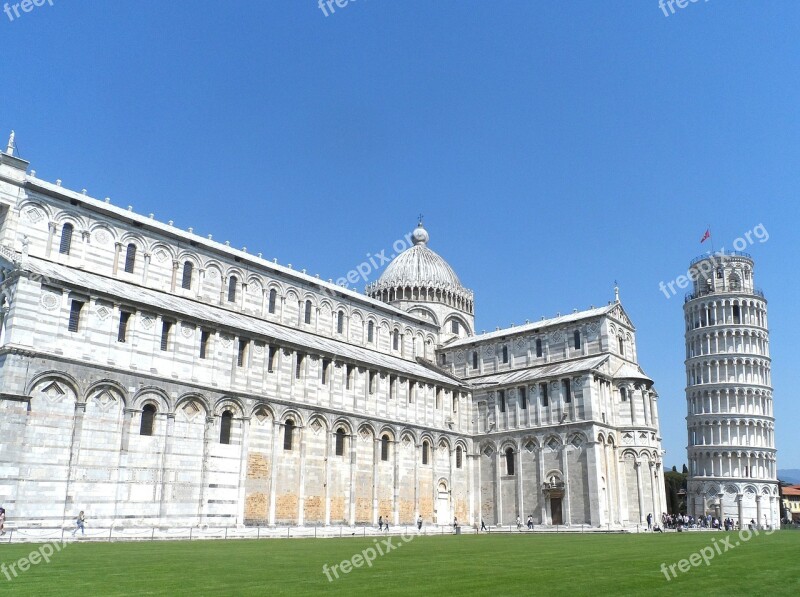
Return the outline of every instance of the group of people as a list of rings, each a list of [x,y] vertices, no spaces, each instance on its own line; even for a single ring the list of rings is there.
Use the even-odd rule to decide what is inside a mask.
[[[384,523],[384,519],[381,515],[378,522],[380,531],[384,531],[384,526],[385,528],[385,532],[389,532],[389,520],[388,516],[385,521]]]
[[[663,513],[661,519],[663,528],[676,530],[680,531],[686,529],[714,529],[728,531],[740,530],[741,527],[738,521],[730,517],[721,520],[710,514],[703,516],[696,517],[684,514],[669,514]],[[658,525],[651,529],[652,515],[648,514],[647,520],[649,530],[660,531]],[[758,525],[752,518],[748,526],[751,529],[755,529]]]
[[[533,530],[534,526],[533,516],[529,515],[526,522],[526,526],[529,530]],[[518,530],[522,530],[522,523],[519,514],[516,518],[516,525]]]

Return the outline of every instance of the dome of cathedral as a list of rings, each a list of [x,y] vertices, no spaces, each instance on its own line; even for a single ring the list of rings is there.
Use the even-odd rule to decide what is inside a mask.
[[[398,255],[387,267],[377,282],[377,286],[384,287],[413,286],[426,286],[451,290],[463,289],[460,281],[451,266],[439,255],[428,247],[429,234],[421,224],[413,232],[411,238],[414,245]]]
[[[366,291],[370,296],[390,303],[396,300],[431,301],[446,303],[468,312],[472,312],[472,292],[463,287],[457,275],[447,261],[427,246],[430,237],[421,222],[411,235],[413,246],[396,256],[377,281],[367,286]]]

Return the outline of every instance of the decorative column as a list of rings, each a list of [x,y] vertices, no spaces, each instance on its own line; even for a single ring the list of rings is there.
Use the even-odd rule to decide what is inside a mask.
[[[742,529],[744,528],[744,521],[743,506],[744,494],[739,493],[736,498],[738,514],[738,518],[739,528]]]
[[[652,513],[655,521],[660,520],[660,510],[658,498],[658,487],[657,489],[658,476],[656,470],[655,462],[649,461],[649,471],[651,482]]]
[[[502,452],[498,450],[495,457],[494,478],[494,498],[495,520],[496,525],[501,525],[503,520],[502,511],[501,472],[502,468]]]
[[[63,518],[66,520],[68,516],[68,511],[72,505],[72,501],[70,498],[70,491],[73,478],[74,468],[77,463],[80,451],[82,429],[86,407],[86,402],[75,402],[74,422],[71,439],[69,454],[70,455],[67,473],[67,479],[64,496],[64,501]],[[76,398],[80,401],[80,396]]]
[[[206,271],[205,268],[198,268],[198,277],[196,293],[196,297],[200,297],[202,293],[203,289],[205,274]]]
[[[760,528],[763,524],[762,513],[762,506],[761,504],[762,500],[762,496],[759,494],[757,494],[755,500],[756,498],[756,507],[757,511],[756,520],[756,528]]]
[[[115,242],[115,251],[112,271],[112,275],[115,276],[118,274],[119,268],[119,261],[122,245],[123,244],[119,242]]]
[[[400,443],[399,441],[393,439],[389,442],[392,450],[393,465],[393,490],[392,494],[393,498],[393,511],[392,509],[393,525],[400,525],[399,515],[399,506],[400,502],[399,495],[399,476],[400,468],[398,450]],[[396,437],[393,429],[393,437]]]
[[[644,501],[642,481],[641,474],[641,462],[638,458],[634,458],[634,467],[636,472],[637,482],[637,491],[639,510],[639,520],[638,522],[642,523],[645,521],[644,506]]]
[[[602,475],[602,466],[597,456],[603,457],[603,454],[598,455],[596,450],[604,450],[604,445],[594,441],[588,441],[586,445],[587,475],[587,483],[589,496],[599,496],[601,492],[600,487],[600,479]],[[602,519],[600,507],[600,499],[590,499],[590,519],[588,523],[593,526],[598,526],[602,523]],[[605,496],[606,500],[607,511],[610,512],[608,501],[609,496],[607,491]]]
[[[79,265],[80,268],[85,268],[86,263],[87,247],[90,242],[90,231],[85,229],[81,231],[81,240],[82,242],[80,246]]]
[[[200,497],[198,516],[198,524],[201,525],[205,524],[205,520],[207,507],[208,485],[209,468],[210,436],[210,432],[214,427],[214,423],[215,419],[213,415],[208,415],[205,420],[203,443],[203,454],[201,478]]]
[[[270,485],[269,505],[268,524],[275,527],[276,515],[276,489],[278,465],[277,458],[281,432],[281,424],[277,419],[273,421],[272,454],[271,458]]]
[[[540,524],[548,524],[547,515],[547,498],[543,490],[545,482],[544,460],[543,455],[543,447],[537,445],[535,451],[537,462],[539,476],[538,474],[539,484],[538,482],[539,491],[542,491],[541,500],[541,511]]]
[[[298,503],[298,511],[297,522],[298,526],[304,526],[305,485],[306,467],[305,468],[307,435],[305,432],[305,427],[298,427],[295,428],[299,431],[300,437],[300,459],[299,472]]]
[[[170,287],[170,292],[174,293],[176,289],[177,278],[177,274],[179,266],[179,261],[176,259],[172,259],[172,267]]]
[[[571,493],[570,489],[571,485],[569,481],[568,449],[569,443],[565,443],[561,445],[562,453],[562,462],[564,486],[564,497],[563,501],[564,505],[564,522],[565,526],[571,526],[571,506],[570,502],[571,498]]]
[[[350,471],[349,487],[350,493],[348,522],[351,526],[355,524],[356,512],[356,474],[357,452],[357,431],[356,434],[350,436]]]
[[[515,457],[516,463],[515,469],[516,477],[517,503],[517,515],[522,519],[526,518],[525,514],[524,501],[523,486],[522,479],[523,475],[522,468],[522,452],[521,441],[518,440],[515,447],[516,451]]]
[[[328,527],[331,523],[331,495],[330,491],[331,477],[331,465],[330,460],[331,448],[331,444],[334,440],[334,434],[326,428],[324,447],[325,451],[324,456],[324,471],[325,476],[324,493],[324,525]]]
[[[237,525],[244,525],[246,498],[246,489],[249,445],[249,431],[251,418],[243,416],[241,420],[242,422],[242,431],[240,451],[240,461],[239,484],[238,498],[237,519]]]
[[[51,255],[52,249],[52,244],[56,230],[56,223],[51,221],[52,222],[48,222],[48,237],[46,247],[46,256],[48,259]]]
[[[174,433],[175,415],[173,411],[166,413],[166,432],[164,438],[164,447],[161,459],[160,472],[160,478],[159,515],[160,523],[164,523],[167,515],[167,507],[168,503],[165,496],[168,488],[168,461],[171,453]]]
[[[378,464],[380,461],[380,441],[377,434],[374,436],[373,447],[373,473],[372,496],[373,524],[377,524],[378,512]]]

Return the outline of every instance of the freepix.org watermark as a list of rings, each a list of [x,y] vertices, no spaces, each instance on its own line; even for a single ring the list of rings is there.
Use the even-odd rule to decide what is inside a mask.
[[[712,539],[712,546],[707,546],[692,554],[688,557],[668,566],[662,562],[660,569],[664,575],[668,582],[677,577],[678,572],[685,573],[694,567],[698,567],[702,564],[709,566],[714,558],[723,554],[747,542],[752,538],[761,534],[759,530],[742,529],[737,534],[730,534],[720,540]],[[763,533],[770,536],[777,529],[773,528]]]
[[[349,287],[350,284],[355,284],[360,281],[368,283],[370,274],[381,269],[385,265],[391,262],[396,256],[412,246],[412,237],[413,233],[409,232],[402,238],[395,240],[392,244],[392,249],[394,252],[387,256],[386,253],[387,249],[384,249],[374,254],[370,253],[366,254],[367,260],[359,264],[353,269],[349,270],[346,275],[337,279],[336,284],[340,286]]]
[[[50,6],[54,5],[53,0],[22,0],[21,2],[11,3],[5,3],[3,7],[3,11],[11,22],[18,18],[23,14],[32,12],[36,8],[40,7],[46,4]]]
[[[319,0],[318,5],[326,18],[330,14],[334,14],[337,8],[343,8],[347,7],[351,3],[357,0]]]
[[[398,537],[388,537],[382,540],[373,539],[374,547],[369,547],[355,554],[350,558],[343,561],[337,564],[330,565],[326,564],[322,566],[322,571],[330,583],[335,579],[339,579],[339,574],[346,575],[354,569],[363,567],[365,565],[371,568],[375,560],[380,556],[384,556],[405,544],[413,540],[415,536],[404,533]]]
[[[37,550],[33,551],[25,557],[19,559],[15,562],[10,564],[3,562],[0,566],[0,572],[9,582],[18,577],[20,573],[27,572],[32,566],[37,565],[42,562],[49,563],[52,556],[66,547],[67,543],[51,542],[40,546]]]
[[[685,275],[681,275],[667,283],[663,281],[659,282],[659,289],[668,299],[677,294],[676,286],[680,289],[685,289],[700,276],[707,277],[711,275],[715,267],[715,258],[720,258],[726,255],[726,249],[723,247],[718,250],[709,254],[709,258],[694,265],[688,269]],[[769,238],[769,233],[761,222],[760,223],[753,228],[734,240],[732,244],[734,250],[740,252],[757,242],[764,244]]]
[[[669,16],[676,13],[675,6],[680,9],[686,8],[689,4],[693,4],[698,2],[701,0],[659,0],[658,6],[663,12],[665,17]],[[703,0],[704,2],[708,2],[708,0]],[[669,12],[666,10],[669,9]]]

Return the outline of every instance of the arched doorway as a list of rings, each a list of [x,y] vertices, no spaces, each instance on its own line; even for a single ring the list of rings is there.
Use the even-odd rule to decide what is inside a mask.
[[[436,511],[437,517],[436,524],[441,525],[447,525],[452,524],[450,509],[449,491],[448,491],[446,481],[440,481],[438,485],[437,496],[437,504]]]

